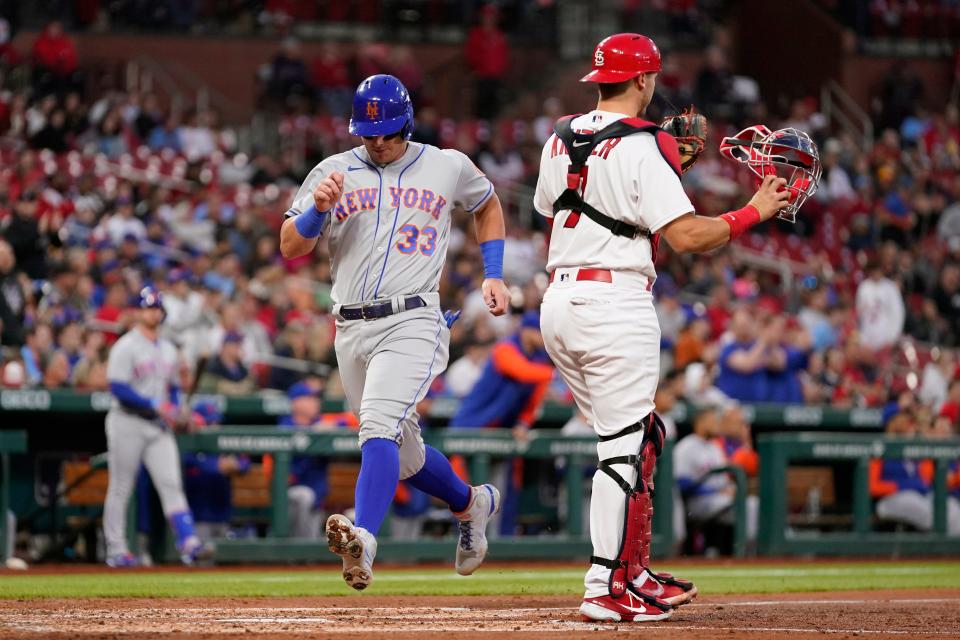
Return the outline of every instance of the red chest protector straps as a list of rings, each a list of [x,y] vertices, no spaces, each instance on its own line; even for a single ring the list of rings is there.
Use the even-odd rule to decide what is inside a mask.
[[[586,162],[598,144],[611,138],[620,138],[640,133],[649,133],[655,136],[663,130],[654,124],[630,118],[618,120],[592,133],[579,133],[572,130],[571,123],[575,116],[559,120],[554,127],[554,132],[564,145],[571,160],[567,175],[567,187],[553,204],[554,215],[563,210],[577,211],[608,230],[615,235],[630,238],[651,236],[649,230],[634,225],[622,220],[617,220],[598,210],[584,201],[580,192],[580,188],[586,172]]]

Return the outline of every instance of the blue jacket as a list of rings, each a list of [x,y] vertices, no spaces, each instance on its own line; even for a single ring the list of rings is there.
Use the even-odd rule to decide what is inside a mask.
[[[749,373],[740,373],[729,366],[729,358],[738,351],[748,351],[753,348],[754,342],[741,343],[737,342],[732,342],[723,347],[719,356],[720,371],[714,385],[728,396],[742,402],[761,402],[765,400],[767,395],[767,376],[765,371],[761,366]]]
[[[531,354],[524,353],[518,333],[497,343],[478,380],[462,402],[450,422],[451,427],[501,427],[510,428],[519,423],[531,425],[548,386],[553,377],[553,367],[545,350],[538,350]]]
[[[325,459],[314,456],[292,456],[290,472],[291,473],[290,486],[302,485],[310,487],[314,491],[316,499],[315,507],[321,507],[329,491],[327,468],[327,463]],[[281,428],[294,429],[300,428],[292,422],[292,416],[285,416],[280,419],[279,424]]]

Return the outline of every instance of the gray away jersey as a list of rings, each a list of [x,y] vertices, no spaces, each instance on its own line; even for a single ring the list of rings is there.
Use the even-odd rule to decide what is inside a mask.
[[[177,363],[177,352],[172,343],[164,339],[154,342],[143,335],[138,329],[134,328],[121,337],[109,352],[107,368],[108,381],[127,383],[138,393],[147,398],[164,402],[169,399],[168,386],[176,383]],[[119,402],[114,398],[113,408],[119,407]]]
[[[493,194],[493,185],[462,152],[410,142],[404,156],[383,168],[373,164],[363,146],[325,159],[312,170],[300,188],[286,217],[298,215],[313,205],[312,191],[322,178],[337,170],[344,174],[343,194],[325,224],[323,234],[329,239],[333,285],[332,300],[339,304],[350,304],[402,295],[437,292],[448,245],[451,212],[457,206],[472,214]]]

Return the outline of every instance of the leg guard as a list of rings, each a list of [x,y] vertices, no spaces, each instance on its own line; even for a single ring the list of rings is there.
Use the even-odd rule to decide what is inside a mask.
[[[655,414],[651,414],[655,418],[649,430],[660,434],[655,437],[645,437],[642,445],[640,465],[640,476],[646,489],[644,502],[647,510],[647,515],[639,544],[640,550],[640,570],[647,568],[651,578],[663,585],[669,585],[677,588],[685,592],[691,591],[694,587],[692,582],[678,579],[668,573],[656,573],[649,571],[652,536],[652,523],[654,511],[653,503],[654,491],[654,473],[657,459],[662,452],[663,443],[665,436],[665,427]],[[639,572],[632,574],[635,579]]]
[[[662,451],[665,429],[656,413],[651,413],[642,420],[611,436],[601,437],[601,441],[611,440],[640,431],[645,432],[637,455],[621,456],[600,461],[599,468],[618,484],[625,493],[625,507],[624,529],[621,540],[619,553],[617,559],[591,557],[591,563],[611,569],[609,581],[610,595],[615,598],[623,597],[631,583],[639,577],[646,567],[644,554],[648,555],[651,537],[652,499],[652,477],[656,459]],[[611,467],[615,464],[630,464],[637,470],[637,478],[632,486]]]

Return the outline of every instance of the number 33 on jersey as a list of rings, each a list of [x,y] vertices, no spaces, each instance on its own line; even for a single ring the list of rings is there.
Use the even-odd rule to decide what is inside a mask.
[[[312,190],[323,177],[337,170],[344,174],[343,194],[328,218],[324,232],[330,243],[333,282],[332,299],[336,304],[349,304],[437,290],[448,245],[451,213],[456,207],[473,214],[493,195],[493,185],[463,153],[410,142],[404,156],[383,168],[373,163],[362,146],[326,159],[314,168],[303,183],[286,215],[295,216],[313,205]]]

